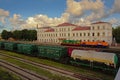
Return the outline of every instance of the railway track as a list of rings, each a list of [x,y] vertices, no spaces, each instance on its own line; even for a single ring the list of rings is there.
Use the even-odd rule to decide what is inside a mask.
[[[19,67],[15,65],[12,64],[0,59],[0,66],[1,66],[8,70],[9,71],[14,73],[19,76],[24,80],[49,80],[47,78],[43,77],[42,77],[39,75],[33,72],[27,70]]]
[[[0,53],[0,55],[4,56],[15,59],[28,64],[32,64],[31,65],[43,68],[43,69],[53,71],[61,74],[62,75],[63,75],[73,78],[77,80],[100,80],[102,79],[88,77],[87,76],[75,73],[73,73],[73,72],[62,69],[57,68],[52,66],[50,66],[43,64],[35,63],[35,62],[24,59],[16,57],[10,56],[9,56],[5,54]]]

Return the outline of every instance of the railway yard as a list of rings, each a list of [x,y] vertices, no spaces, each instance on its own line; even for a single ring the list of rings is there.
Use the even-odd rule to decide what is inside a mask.
[[[79,75],[81,74],[74,73],[70,71],[64,70],[66,69],[61,69],[50,66],[48,66],[44,64],[34,63],[36,62],[31,61],[16,57],[5,55],[7,54],[2,54],[0,53],[1,56],[3,56],[14,59],[19,60],[19,61],[24,63],[31,64],[33,67],[33,65],[37,67],[39,67],[43,69],[51,71],[55,73],[58,73],[64,76],[67,76],[74,79],[78,79],[79,80],[79,79],[84,80],[100,80],[102,79],[88,77],[84,75]],[[32,72],[25,69],[23,69],[14,65],[3,60],[0,60],[0,62],[1,66],[2,66],[12,71],[21,76],[25,79],[28,80],[26,79],[31,80],[40,80],[38,79],[44,80],[48,80],[48,78],[42,77],[38,75],[37,74]]]
[[[113,80],[114,79],[114,76],[109,75],[104,73],[103,74],[100,72],[93,71],[88,69],[83,68],[83,70],[81,70],[82,68],[78,69],[78,67],[73,67],[74,66],[64,65],[64,64],[60,64],[56,62],[52,62],[50,61],[50,62],[49,61],[46,61],[49,62],[48,64],[44,63],[45,62],[43,59],[42,61],[44,61],[44,62],[38,61],[39,59],[34,57],[32,58],[28,56],[22,55],[21,54],[15,54],[16,53],[8,52],[8,51],[0,51],[0,58],[2,59],[0,61],[1,66],[3,66],[4,68],[7,68],[7,70],[9,70],[21,77],[23,80],[41,80],[42,79],[42,80],[55,79],[55,80]],[[9,69],[10,67],[7,66],[7,67],[5,65],[8,65],[14,67],[15,66],[15,68],[20,69],[21,71],[16,72],[17,70],[16,70],[14,68],[13,69]],[[40,69],[47,70],[47,73],[44,73],[43,72],[41,73],[41,71],[39,71],[39,67]],[[62,68],[67,66],[67,68],[69,68],[70,67],[74,69],[76,69],[74,71],[70,69]],[[32,67],[32,69],[24,66],[27,65],[29,66],[31,65],[31,66],[34,66],[34,67]],[[53,67],[54,64],[52,63],[59,64],[59,68],[58,65]],[[34,67],[36,67],[36,70],[31,70],[34,69]],[[88,71],[88,72],[85,72],[85,71]],[[14,70],[16,71],[14,72]],[[21,71],[23,71],[23,73]],[[20,72],[19,74],[18,72]],[[32,76],[30,76],[32,74]],[[40,75],[42,75],[41,77]],[[7,53],[5,54],[5,53]],[[15,65],[17,65],[15,66]],[[16,66],[18,66],[16,67]],[[26,68],[24,69],[24,68]],[[84,71],[84,70],[86,70]],[[25,74],[27,74],[25,75]],[[53,75],[53,74],[55,74]],[[27,77],[26,76],[27,75]],[[41,60],[41,59],[40,59]],[[2,63],[2,64],[1,63]],[[52,64],[52,65],[51,64]],[[20,68],[21,67],[21,68]],[[28,68],[28,69],[27,68]],[[79,70],[79,71],[78,71]],[[21,73],[22,73],[22,74]],[[52,73],[52,74],[51,73]],[[39,74],[39,75],[38,74]],[[48,74],[49,74],[49,75]],[[51,75],[50,75],[51,74]],[[21,76],[22,76],[22,77]],[[28,77],[29,76],[29,77]],[[39,78],[39,79],[38,79]]]
[[[113,47],[111,48],[95,48],[85,47],[63,46],[55,45],[50,46],[38,45],[39,44],[34,45],[30,43],[23,43],[5,42],[1,42],[0,45],[1,50],[0,51],[0,67],[9,72],[9,74],[16,74],[14,75],[20,77],[14,80],[114,80],[114,78],[116,74],[116,69],[117,71],[119,64],[120,66],[119,58],[120,60],[120,49],[118,48]],[[83,60],[83,61],[81,62],[77,60],[80,59],[82,60],[81,58],[78,58],[74,60],[73,61],[74,57],[68,55],[72,55],[74,54],[71,52],[73,49],[73,52],[78,51],[82,54],[81,51],[85,52],[84,53],[83,55],[87,55],[88,52],[90,54],[91,58],[90,59],[85,58],[86,61],[87,59],[87,62]],[[97,64],[96,62],[91,62],[91,59],[95,57],[92,57],[91,55],[93,54],[93,52],[96,58]],[[101,53],[103,55],[109,56],[111,57],[110,61],[103,56],[104,57],[100,57]],[[89,51],[89,50],[93,50],[91,54]],[[109,65],[106,65],[106,63],[110,62]],[[102,58],[104,60],[101,65]],[[99,56],[97,60],[97,58],[96,56]],[[99,60],[100,58],[101,60],[100,62]],[[108,62],[106,61],[107,59],[108,61]],[[80,55],[75,55],[78,56]],[[68,59],[69,61],[66,60]],[[54,55],[53,53],[54,51]],[[118,60],[117,58],[118,56]],[[108,73],[107,71],[108,69]],[[112,74],[111,72],[112,70]]]

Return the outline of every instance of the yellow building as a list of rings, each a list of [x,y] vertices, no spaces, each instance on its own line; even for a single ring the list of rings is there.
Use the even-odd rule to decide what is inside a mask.
[[[97,23],[93,23],[89,26],[82,26],[76,25],[69,23],[64,23],[60,24],[57,26],[51,27],[53,26],[49,27],[41,27],[37,29],[37,40],[42,43],[44,42],[49,43],[61,43],[61,40],[65,39],[68,40],[75,40],[86,41],[90,40],[88,41],[103,41],[103,40],[109,43],[110,45],[112,42],[112,25],[110,23],[106,22],[95,22]]]

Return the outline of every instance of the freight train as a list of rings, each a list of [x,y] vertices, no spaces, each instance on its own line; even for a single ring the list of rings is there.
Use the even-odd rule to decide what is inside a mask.
[[[115,73],[116,73],[116,72],[118,68],[118,58],[116,54],[114,53],[100,52],[89,50],[82,50],[69,47],[61,46],[40,45],[32,44],[28,44],[12,42],[0,41],[0,49],[2,49],[16,52],[29,55],[45,58],[55,60],[60,62],[80,66],[93,68],[91,69],[97,69],[97,70],[99,69],[105,71],[109,71]]]
[[[78,46],[85,47],[98,48],[108,48],[109,46],[108,42],[102,41],[86,41],[72,40],[62,40],[62,41],[61,45],[72,46]]]

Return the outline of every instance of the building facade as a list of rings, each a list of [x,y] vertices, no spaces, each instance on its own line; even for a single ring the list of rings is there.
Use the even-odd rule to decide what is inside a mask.
[[[65,39],[68,40],[73,40],[88,41],[105,41],[109,43],[110,45],[112,42],[112,25],[110,23],[106,22],[95,22],[97,23],[93,23],[89,26],[80,26],[68,23],[59,24],[58,26],[52,27],[41,27],[37,29],[37,40],[42,43],[61,43],[61,41]]]

